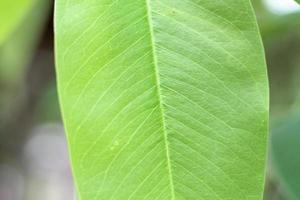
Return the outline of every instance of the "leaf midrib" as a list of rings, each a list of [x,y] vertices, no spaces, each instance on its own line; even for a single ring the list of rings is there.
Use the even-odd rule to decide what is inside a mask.
[[[166,155],[168,171],[169,175],[169,181],[171,193],[171,196],[172,200],[175,200],[175,195],[173,179],[170,156],[169,145],[167,133],[166,128],[166,124],[164,115],[164,111],[162,101],[162,97],[160,87],[160,80],[158,68],[158,64],[156,56],[155,40],[154,35],[153,27],[151,22],[152,18],[150,0],[145,0],[146,2],[147,19],[149,28],[149,30],[151,45],[153,60],[154,69],[155,73],[155,77],[157,92],[158,97],[159,107],[163,129],[163,133],[165,146]]]

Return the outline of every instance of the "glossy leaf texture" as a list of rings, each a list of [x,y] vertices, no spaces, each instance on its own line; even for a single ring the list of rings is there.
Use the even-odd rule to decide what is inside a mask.
[[[300,146],[300,114],[299,110],[298,112],[290,113],[284,118],[279,121],[273,128],[271,140],[272,160],[276,171],[278,176],[282,182],[285,189],[290,197],[287,199],[296,200],[300,198],[300,186],[299,182],[300,174],[299,170],[300,166],[299,148]]]
[[[252,8],[248,0],[147,0],[57,0],[55,16],[56,56],[59,93],[66,128],[74,175],[80,200],[193,200],[197,199],[214,200],[237,200],[246,199],[257,200],[262,198],[265,166],[268,113],[268,88],[263,48]]]

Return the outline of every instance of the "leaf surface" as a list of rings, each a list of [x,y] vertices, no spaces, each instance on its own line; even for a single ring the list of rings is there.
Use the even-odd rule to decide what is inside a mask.
[[[59,92],[64,121],[66,128],[74,175],[77,186],[79,198],[83,200],[173,200],[190,199],[221,200],[262,199],[265,163],[268,114],[268,88],[263,50],[254,15],[249,0],[208,0],[96,0],[57,0],[55,17],[56,57]]]

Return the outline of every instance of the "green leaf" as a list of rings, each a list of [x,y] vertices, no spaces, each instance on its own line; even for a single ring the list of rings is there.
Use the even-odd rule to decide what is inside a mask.
[[[32,2],[34,2],[18,24],[10,33],[5,39],[2,44],[0,40],[0,108],[1,112],[10,112],[11,107],[7,106],[12,102],[12,98],[15,98],[16,93],[20,93],[21,84],[24,82],[24,75],[26,72],[26,68],[32,59],[33,56],[42,32],[44,23],[48,16],[51,6],[51,0],[36,0]],[[0,4],[7,2],[1,0]],[[1,10],[6,8],[4,7],[0,7]],[[0,15],[4,14],[0,11]],[[2,18],[0,17],[0,20],[2,23]]]
[[[6,84],[11,86],[17,83],[19,83],[24,74],[24,67],[26,67],[32,58],[35,49],[40,38],[43,28],[44,23],[48,16],[51,5],[51,0],[32,0],[30,7],[31,8],[27,8],[26,13],[23,13],[22,19],[18,23],[16,27],[11,31],[9,35],[3,43],[0,42],[0,80]],[[5,0],[0,2],[0,4],[6,2]],[[17,3],[13,3],[13,5]]]
[[[180,199],[231,200],[251,199],[256,200],[262,198],[265,165],[268,113],[268,88],[263,50],[254,15],[248,0],[205,1],[201,0],[79,0],[57,0],[55,17],[56,55],[59,95],[65,123],[76,185],[81,200],[146,200]]]
[[[300,198],[300,186],[299,182],[300,172],[299,173],[300,163],[299,151],[300,141],[300,114],[298,113],[289,114],[289,115],[283,119],[273,128],[271,140],[271,146],[272,160],[275,167],[277,173],[285,188],[290,196],[289,200],[290,199],[296,200]]]
[[[1,21],[0,26],[0,45],[9,35],[17,26],[27,12],[28,12],[35,1],[36,0],[13,0],[15,1],[7,0],[1,0],[0,3],[0,17]]]

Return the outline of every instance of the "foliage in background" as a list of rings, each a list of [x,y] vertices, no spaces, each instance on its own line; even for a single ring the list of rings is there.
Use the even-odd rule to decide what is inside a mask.
[[[299,179],[300,175],[300,158],[299,154],[300,146],[300,112],[293,111],[295,112],[289,115],[277,123],[273,130],[271,143],[272,155],[272,159],[274,163],[277,174],[281,177],[283,181],[283,185],[288,193],[290,200],[296,200],[300,199],[300,183]]]
[[[44,84],[41,81],[37,82],[37,79],[47,80],[38,72],[43,71],[48,72],[44,67],[48,65],[40,61],[34,61],[35,58],[40,58],[37,53],[36,50],[46,22],[49,16],[49,12],[51,7],[51,0],[13,1],[2,0],[0,4],[1,26],[1,33],[0,54],[0,162],[4,159],[9,159],[16,160],[15,156],[20,153],[24,139],[27,135],[34,113],[34,109],[37,99],[39,93],[37,88],[42,88]],[[46,58],[42,58],[46,63],[50,60]]]
[[[21,21],[22,19],[30,9],[32,5],[33,5],[35,1],[33,0],[17,0],[13,1],[7,0],[1,0],[0,5],[1,10],[0,15],[1,22],[0,25],[0,46],[6,38],[10,36],[10,35],[13,31],[18,25]]]
[[[1,12],[0,10],[1,27],[0,38],[2,37],[0,44],[0,87],[2,90],[0,96],[0,104],[1,112],[4,112],[4,107],[10,102],[14,95],[16,95],[15,90],[20,91],[21,84],[25,81],[24,78],[28,65],[31,61],[34,55],[36,47],[40,37],[50,6],[51,0],[20,0],[16,1],[2,0],[0,4]]]
[[[37,123],[54,122],[61,121],[61,117],[59,109],[58,96],[56,86],[56,82],[54,81],[52,81],[44,91],[42,94],[41,98],[38,105],[36,116],[35,116]]]

